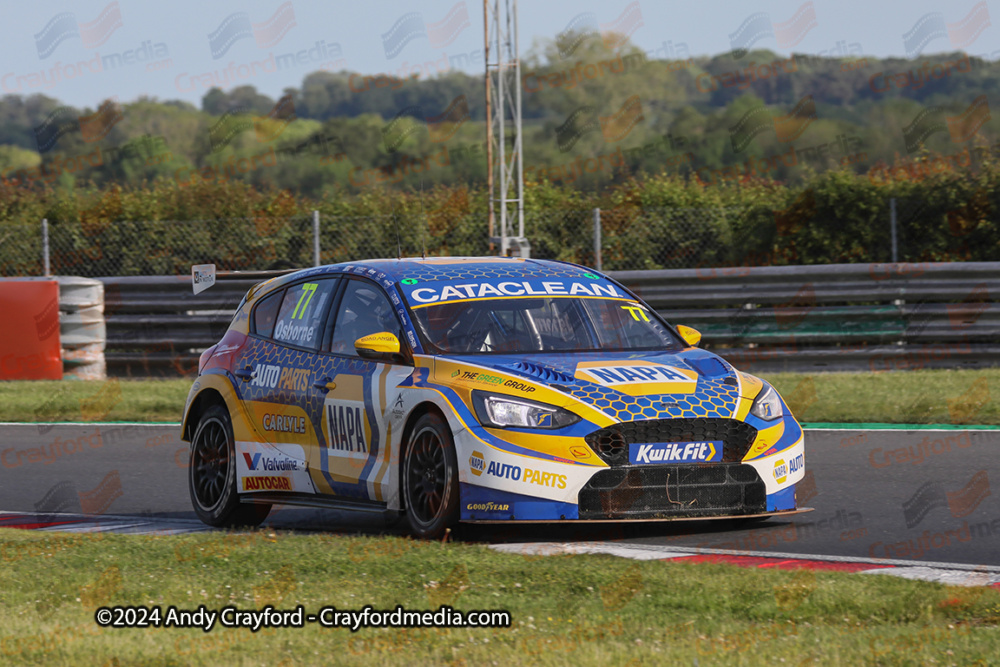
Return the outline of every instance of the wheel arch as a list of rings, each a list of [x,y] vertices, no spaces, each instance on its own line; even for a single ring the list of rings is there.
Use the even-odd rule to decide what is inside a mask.
[[[190,443],[201,417],[207,409],[213,405],[221,405],[228,411],[235,435],[239,439],[246,439],[241,432],[252,428],[252,422],[234,385],[231,377],[226,373],[210,371],[198,377],[193,386],[187,402],[182,420],[181,439]]]
[[[450,430],[450,425],[442,409],[433,401],[425,400],[414,407],[408,416],[401,435],[399,454],[396,464],[399,483],[400,510],[406,510],[406,498],[402,491],[403,487],[403,470],[407,445],[415,427],[420,418],[427,414],[436,414]]]
[[[216,388],[208,387],[199,392],[192,401],[187,411],[182,427],[182,440],[190,442],[194,436],[194,432],[203,414],[211,407],[215,405],[220,405],[228,409],[228,405],[221,393]]]

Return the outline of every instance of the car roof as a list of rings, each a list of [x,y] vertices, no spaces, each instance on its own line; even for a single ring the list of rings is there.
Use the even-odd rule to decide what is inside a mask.
[[[395,283],[408,279],[414,279],[422,282],[468,280],[564,278],[591,277],[597,275],[606,278],[603,274],[588,268],[567,262],[527,258],[485,257],[431,257],[424,258],[374,259],[312,267],[284,274],[258,284],[248,293],[248,300],[254,301],[276,289],[303,278],[347,274],[364,276],[383,283]]]
[[[570,263],[549,260],[499,257],[436,257],[432,258],[412,258],[371,260],[357,264],[376,269],[386,274],[395,281],[400,281],[408,278],[417,279],[422,282],[444,280],[467,280],[501,278],[529,278],[578,277],[590,270]],[[351,266],[349,264],[332,266]]]
[[[501,278],[575,278],[587,273],[595,274],[591,269],[566,262],[536,259],[493,257],[434,257],[428,258],[374,259],[354,262],[346,262],[300,270],[279,277],[267,282],[269,287],[292,282],[302,277],[345,273],[369,276],[378,279],[387,279],[394,283],[407,279],[416,279],[422,282],[435,281],[466,280]]]

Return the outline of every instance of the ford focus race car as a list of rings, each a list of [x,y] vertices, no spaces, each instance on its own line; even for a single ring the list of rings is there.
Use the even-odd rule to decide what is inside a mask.
[[[795,486],[804,474],[803,432],[779,394],[767,383],[697,347],[701,334],[685,326],[672,327],[625,287],[605,275],[568,263],[510,258],[386,259],[306,269],[260,283],[244,297],[223,340],[203,353],[182,421],[183,438],[191,443],[189,479],[192,502],[199,517],[212,526],[259,525],[274,503],[403,513],[414,534],[434,538],[455,522],[604,521],[763,516],[796,511]]]

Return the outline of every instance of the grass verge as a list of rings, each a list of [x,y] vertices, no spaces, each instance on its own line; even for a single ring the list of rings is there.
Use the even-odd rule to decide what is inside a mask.
[[[125,380],[112,379],[104,382],[58,381],[14,381],[0,382],[0,421],[31,422],[70,421],[102,421],[177,422],[181,419],[185,401],[193,381],[189,379],[171,379]]]
[[[991,390],[995,393],[1000,387],[1000,369],[980,370],[919,370],[889,373],[772,374],[765,377],[777,388],[799,420],[805,422],[935,424],[1000,424],[1000,402],[991,399]]]
[[[450,664],[457,665],[572,664],[577,665],[722,664],[987,664],[1000,654],[1000,591],[989,588],[958,588],[885,576],[743,568],[727,565],[632,561],[601,555],[534,557],[497,553],[481,545],[414,542],[405,538],[286,534],[270,532],[160,536],[97,534],[43,534],[0,528],[0,662],[7,664],[90,665],[203,665]],[[185,609],[234,607],[258,610],[269,604],[284,610],[303,604],[308,614],[323,607],[428,610],[447,604],[460,611],[505,609],[512,614],[512,627],[499,629],[334,629],[308,623],[304,629],[189,629],[166,628],[100,629],[93,620],[96,606],[112,605],[173,605]]]
[[[995,392],[1000,385],[1000,369],[981,370],[918,370],[892,373],[766,374],[765,378],[777,388],[801,422],[940,424],[1000,424],[1000,402],[991,399],[991,389]],[[153,380],[113,380],[91,383],[73,381],[55,382],[0,382],[0,421],[180,421],[191,379]]]

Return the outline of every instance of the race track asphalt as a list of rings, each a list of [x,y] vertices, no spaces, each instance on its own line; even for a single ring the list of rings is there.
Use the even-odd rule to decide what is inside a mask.
[[[809,430],[806,434],[806,479],[799,487],[800,505],[815,508],[813,512],[755,523],[732,520],[659,523],[543,526],[466,525],[457,533],[460,539],[488,542],[573,541],[613,540],[687,548],[726,549],[802,554],[1000,565],[1000,494],[991,494],[991,484],[1000,478],[996,454],[1000,449],[1000,431],[852,430]],[[65,425],[0,425],[0,510],[18,512],[65,512],[184,519],[194,519],[187,488],[187,444],[179,439],[179,426],[104,424]],[[322,510],[275,508],[267,522],[278,528],[380,533],[386,529],[382,518]]]

